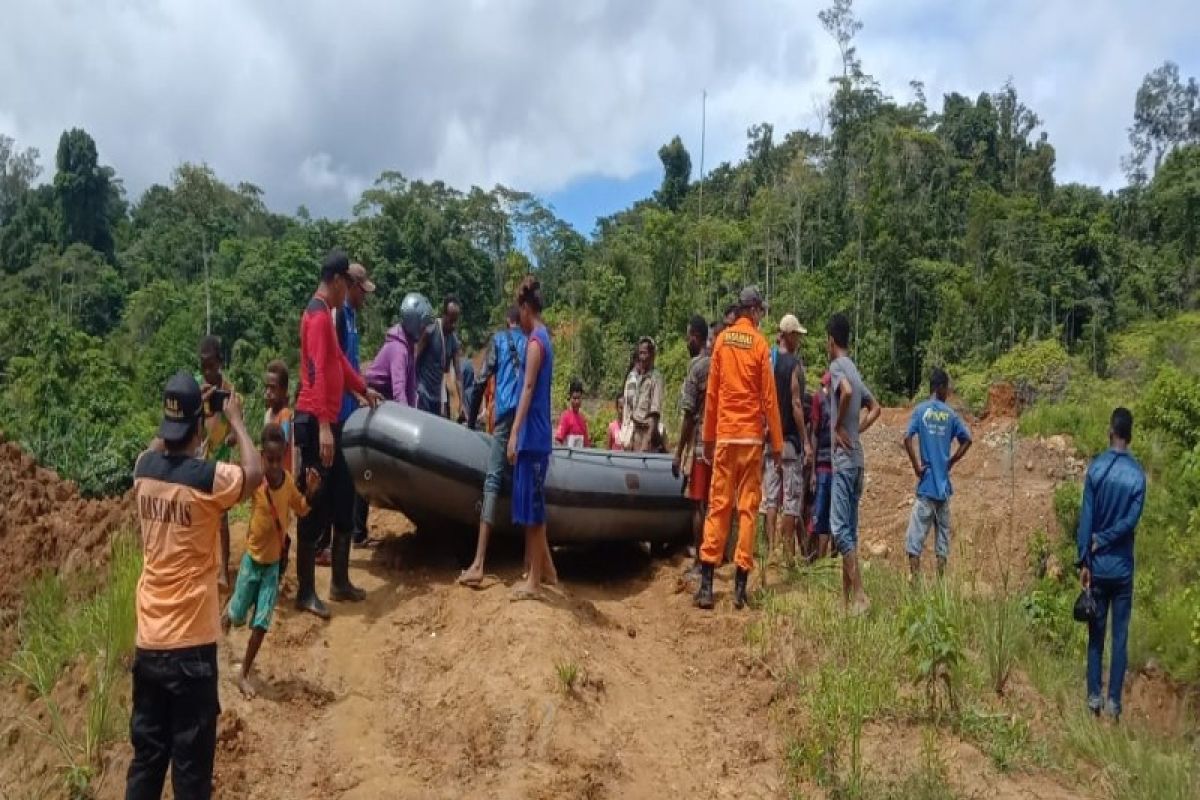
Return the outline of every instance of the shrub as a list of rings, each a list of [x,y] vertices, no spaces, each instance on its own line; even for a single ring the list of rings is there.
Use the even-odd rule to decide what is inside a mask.
[[[940,582],[931,589],[917,593],[901,612],[905,651],[913,660],[915,667],[914,681],[924,687],[929,712],[936,714],[941,712],[940,693],[944,691],[946,704],[951,710],[957,707],[957,689],[964,652],[961,629],[958,624],[961,609],[957,607],[958,599],[944,583]]]
[[[1138,405],[1140,419],[1150,428],[1161,430],[1171,435],[1189,449],[1200,443],[1200,381],[1183,373],[1174,367],[1168,366],[1160,370]]]
[[[1082,627],[1072,619],[1072,609],[1075,589],[1058,582],[1043,579],[1021,599],[1021,606],[1024,611],[1027,625],[1035,641],[1050,648],[1053,653],[1065,653],[1082,639]]]
[[[979,371],[961,371],[951,368],[950,372],[954,392],[965,408],[973,415],[980,415],[986,409],[989,382],[985,374]]]
[[[1017,346],[996,360],[989,374],[991,380],[1002,380],[1014,384],[1023,401],[1027,402],[1040,398],[1057,399],[1061,397],[1067,386],[1070,373],[1070,360],[1066,351],[1057,340],[1044,340]]]
[[[1061,484],[1055,489],[1054,500],[1055,517],[1058,523],[1063,538],[1073,544],[1075,540],[1083,494],[1083,486],[1081,482],[1069,481]]]

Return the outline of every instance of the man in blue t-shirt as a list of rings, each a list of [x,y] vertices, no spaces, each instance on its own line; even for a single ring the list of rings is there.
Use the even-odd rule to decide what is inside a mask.
[[[931,398],[914,409],[905,437],[904,444],[918,481],[915,500],[907,533],[906,549],[908,554],[912,580],[916,581],[920,570],[920,557],[931,525],[937,526],[935,548],[939,578],[943,575],[949,554],[951,532],[949,503],[952,492],[949,474],[970,448],[972,441],[970,433],[959,417],[946,403],[949,390],[949,377],[941,368],[933,368],[930,379]],[[919,458],[913,444],[913,436],[918,437],[920,450]],[[958,441],[958,447],[951,456],[951,441]]]
[[[495,524],[498,505],[506,483],[511,484],[512,471],[507,459],[507,446],[523,384],[527,338],[520,328],[520,311],[514,306],[508,310],[506,328],[495,333],[490,341],[482,371],[477,380],[477,390],[472,393],[467,409],[466,426],[475,429],[483,398],[482,388],[490,380],[494,380],[493,414],[494,424],[490,453],[484,481],[476,555],[470,566],[460,574],[457,583],[477,589],[483,583],[486,556],[491,532]]]
[[[352,263],[349,267],[346,300],[342,307],[334,310],[334,325],[340,347],[354,369],[361,373],[360,354],[360,335],[357,324],[357,315],[364,307],[368,296],[376,291],[376,286],[369,278],[366,268],[362,264]],[[366,500],[355,492],[353,499],[354,510],[352,536],[352,542],[355,547],[366,547],[372,544],[368,531],[369,506]],[[338,423],[343,425],[359,406],[358,398],[350,390],[343,393],[342,405],[338,417]],[[318,551],[318,563],[323,563],[324,555]]]

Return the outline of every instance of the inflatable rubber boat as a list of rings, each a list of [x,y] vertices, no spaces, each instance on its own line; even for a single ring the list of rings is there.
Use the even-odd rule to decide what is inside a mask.
[[[360,408],[346,422],[341,442],[358,492],[373,505],[403,512],[418,526],[476,530],[492,436],[400,404],[386,402],[373,410]],[[555,447],[547,477],[546,494],[549,540],[556,544],[617,541],[681,542],[691,538],[691,503],[684,497],[682,481],[671,473],[671,456],[662,454],[630,454],[596,449]],[[517,532],[512,528],[508,480],[497,510],[497,531]]]

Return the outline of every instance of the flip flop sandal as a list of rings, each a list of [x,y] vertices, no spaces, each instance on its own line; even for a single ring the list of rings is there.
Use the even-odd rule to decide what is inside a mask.
[[[545,601],[545,597],[541,592],[535,591],[531,591],[521,588],[517,588],[510,594],[510,602],[517,602],[530,600],[535,601]]]

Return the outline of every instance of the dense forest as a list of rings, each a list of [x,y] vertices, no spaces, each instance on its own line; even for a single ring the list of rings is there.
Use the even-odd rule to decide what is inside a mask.
[[[611,396],[628,364],[630,345],[643,333],[667,342],[661,364],[676,386],[683,365],[682,332],[692,312],[714,317],[742,283],[763,285],[776,315],[791,310],[816,331],[832,311],[846,310],[855,322],[857,356],[869,380],[886,397],[910,397],[934,362],[976,369],[1020,342],[1056,340],[1103,375],[1113,330],[1196,306],[1200,268],[1200,101],[1197,83],[1168,62],[1147,75],[1132,105],[1126,188],[1113,192],[1055,181],[1055,147],[1011,82],[974,98],[952,92],[931,105],[918,81],[897,98],[870,76],[854,45],[859,23],[848,0],[836,0],[819,21],[840,47],[842,70],[834,76],[820,129],[779,134],[766,122],[749,128],[744,160],[721,164],[697,180],[690,155],[677,136],[659,150],[664,179],[655,194],[599,222],[589,237],[571,228],[533,195],[501,186],[464,190],[384,171],[345,220],[314,219],[303,207],[291,216],[270,212],[257,185],[225,182],[204,164],[184,164],[132,201],[92,137],[78,128],[62,133],[50,176],[39,153],[0,134],[0,428],[91,492],[117,491],[128,483],[129,464],[153,427],[161,385],[176,368],[195,365],[197,340],[208,330],[223,337],[233,382],[256,397],[263,365],[275,356],[296,362],[298,313],[315,283],[318,259],[336,245],[367,265],[380,289],[366,315],[364,355],[370,357],[408,290],[462,298],[468,343],[478,344],[498,318],[518,276],[536,270],[546,286],[561,353],[558,383],[579,375],[594,395]],[[819,358],[820,337],[809,338],[809,361]]]

